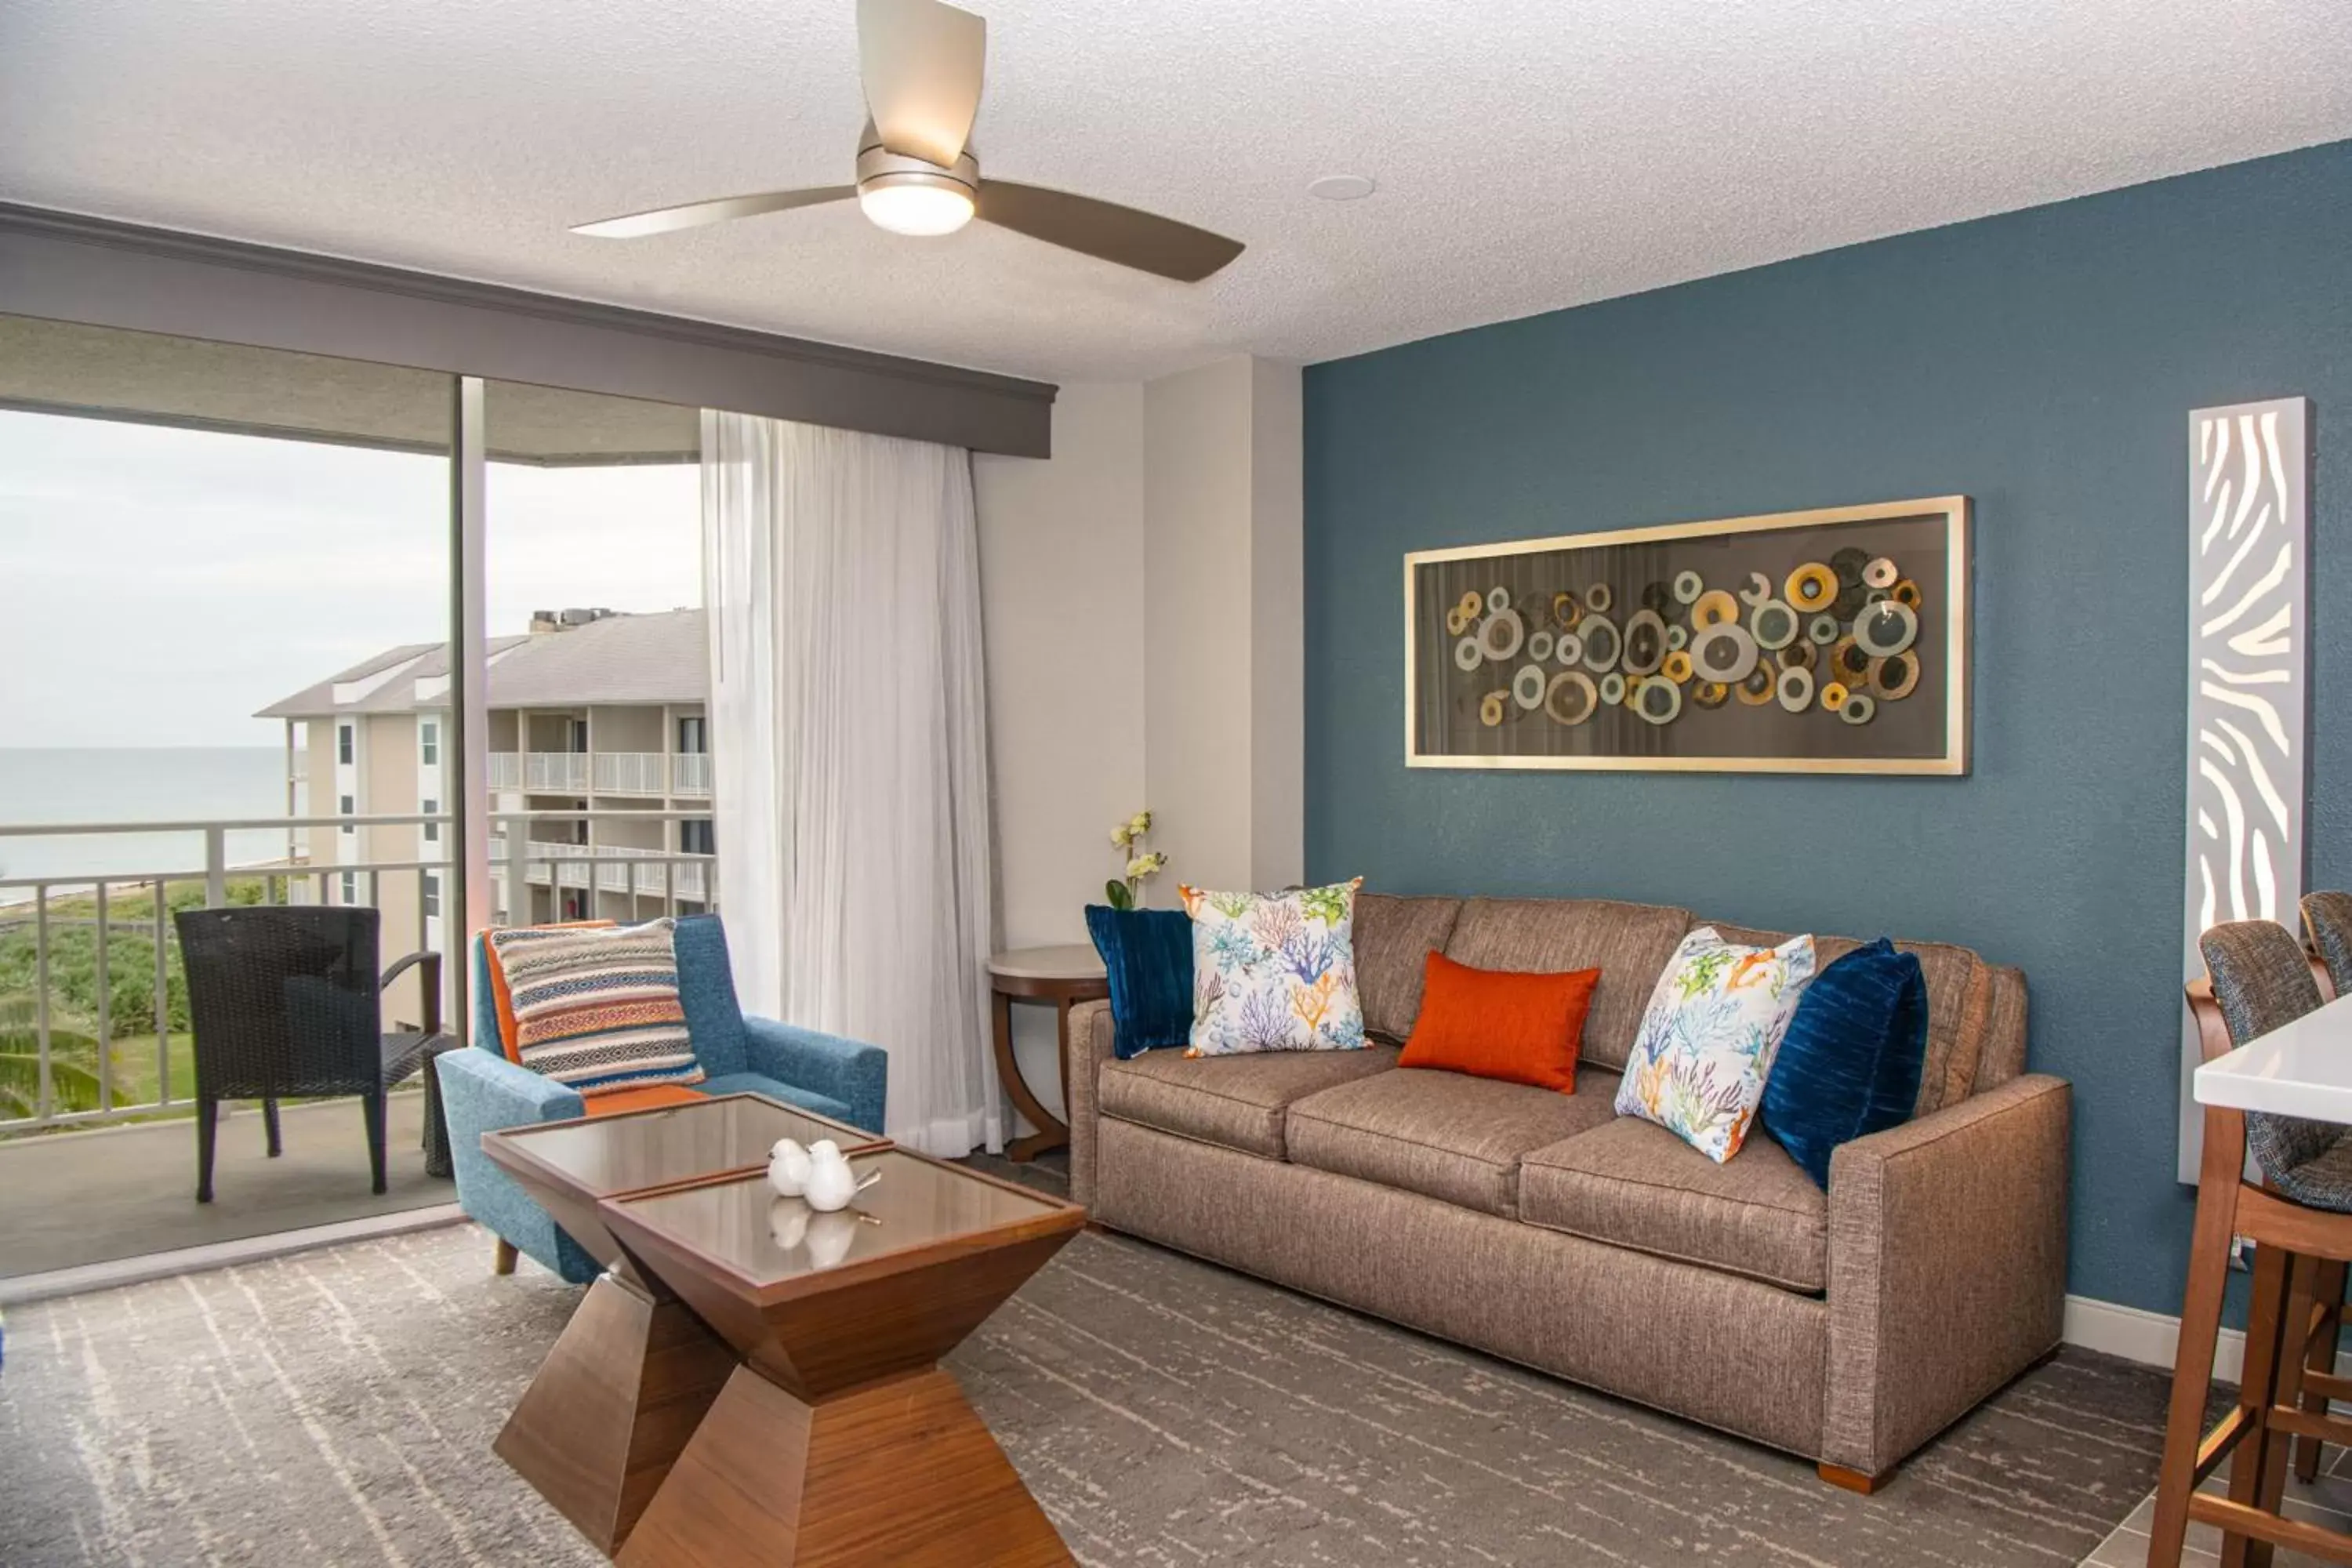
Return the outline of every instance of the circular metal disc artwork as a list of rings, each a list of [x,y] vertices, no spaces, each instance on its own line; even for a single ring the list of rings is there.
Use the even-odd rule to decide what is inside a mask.
[[[1891,588],[1899,578],[1899,570],[1890,558],[1882,556],[1871,560],[1863,570],[1863,582],[1872,588]]]
[[[1676,649],[1667,655],[1662,666],[1662,672],[1667,679],[1680,683],[1689,680],[1694,671],[1688,653]]]
[[[1621,640],[1616,626],[1603,614],[1595,613],[1588,616],[1582,624],[1581,638],[1584,668],[1596,673],[1609,671],[1616,666],[1621,653]]]
[[[1794,642],[1800,634],[1801,623],[1795,612],[1780,601],[1769,599],[1753,608],[1749,620],[1750,629],[1759,646],[1769,650],[1778,650]]]
[[[1897,581],[1890,592],[1895,601],[1916,609],[1921,605],[1923,598],[1921,591],[1914,580],[1906,578]]]
[[[1720,589],[1703,594],[1696,602],[1691,609],[1691,619],[1694,628],[1702,630],[1714,626],[1738,623],[1739,616],[1739,605],[1733,595]]]
[[[1801,668],[1811,670],[1816,667],[1819,656],[1819,646],[1807,639],[1801,639],[1778,651],[1778,658],[1783,668]]]
[[[1599,697],[1591,679],[1579,670],[1568,670],[1554,676],[1550,680],[1544,700],[1545,710],[1555,721],[1570,726],[1584,723],[1599,705]]]
[[[1869,590],[1858,583],[1842,585],[1828,612],[1842,621],[1850,622],[1860,613],[1866,604]]]
[[[1586,591],[1584,603],[1589,610],[1596,612],[1607,612],[1613,603],[1613,592],[1606,583],[1598,583],[1591,585]]]
[[[1622,673],[1612,671],[1603,676],[1598,686],[1598,690],[1601,701],[1607,706],[1619,706],[1623,701],[1626,690],[1626,679]]]
[[[1645,585],[1641,595],[1643,606],[1662,615],[1675,603],[1670,584],[1662,581],[1653,581]]]
[[[1552,611],[1555,621],[1563,628],[1572,628],[1581,617],[1584,610],[1573,594],[1562,590],[1555,594],[1552,600]]]
[[[1653,676],[1641,682],[1633,706],[1642,718],[1654,725],[1662,726],[1670,722],[1680,714],[1683,692],[1678,685],[1661,677]]]
[[[1465,592],[1457,604],[1458,610],[1465,618],[1475,617],[1483,613],[1485,606],[1484,597],[1474,590]]]
[[[1710,710],[1721,707],[1728,698],[1730,689],[1723,682],[1699,681],[1694,683],[1691,689],[1691,699],[1699,708]]]
[[[1563,666],[1573,666],[1580,662],[1583,656],[1582,638],[1573,633],[1562,632],[1557,637],[1554,648],[1554,656],[1557,661]]]
[[[1791,712],[1802,712],[1811,706],[1814,692],[1811,671],[1801,667],[1782,669],[1777,679],[1776,694],[1781,708]]]
[[[1487,693],[1481,700],[1479,714],[1481,724],[1489,728],[1498,727],[1505,718],[1507,693],[1498,690]]]
[[[1843,682],[1851,689],[1866,683],[1872,656],[1858,647],[1851,637],[1842,639],[1830,649],[1824,668],[1825,674]]]
[[[1750,572],[1748,585],[1739,591],[1738,597],[1744,603],[1751,606],[1756,605],[1773,596],[1773,589],[1769,579],[1761,572]]]
[[[1909,695],[1916,688],[1920,674],[1916,654],[1906,652],[1873,660],[1870,667],[1869,677],[1872,690],[1881,700],[1898,700]]]
[[[1692,570],[1685,570],[1677,574],[1673,583],[1673,595],[1677,603],[1686,605],[1695,602],[1705,591],[1704,582],[1699,574]]]
[[[1819,687],[1820,704],[1826,710],[1842,711],[1850,694],[1847,688],[1841,682],[1832,680]]]
[[[1777,673],[1769,666],[1759,662],[1735,688],[1741,703],[1748,706],[1762,706],[1774,700],[1777,686]]]
[[[1871,696],[1859,692],[1850,694],[1838,710],[1840,718],[1849,725],[1867,724],[1874,715],[1876,704]]]
[[[1449,636],[1459,637],[1467,630],[1468,620],[1458,605],[1448,608],[1446,615],[1446,625]]]
[[[1842,584],[1860,584],[1869,558],[1865,552],[1857,547],[1849,545],[1840,549],[1832,555],[1828,564]]]
[[[1675,624],[1668,626],[1666,634],[1666,643],[1669,650],[1681,650],[1686,647],[1689,635],[1687,628],[1681,625]]]
[[[1509,593],[1505,587],[1498,585],[1490,590],[1486,596],[1486,607],[1490,613],[1498,614],[1510,609],[1511,600]]]
[[[1839,625],[1834,617],[1827,615],[1819,615],[1809,623],[1807,634],[1810,640],[1816,645],[1825,646],[1836,641],[1839,636]]]
[[[1694,672],[1702,679],[1738,685],[1755,668],[1759,658],[1756,640],[1745,628],[1734,624],[1719,624],[1706,627],[1694,636],[1687,649]]]
[[[1656,610],[1644,607],[1629,617],[1623,629],[1622,665],[1630,676],[1647,676],[1658,669],[1666,653],[1664,622]]]
[[[1483,661],[1484,657],[1481,651],[1478,638],[1475,637],[1464,637],[1455,645],[1454,657],[1457,668],[1465,671],[1475,670]]]
[[[1853,635],[1856,647],[1872,657],[1886,657],[1901,653],[1911,646],[1918,632],[1918,617],[1916,609],[1896,600],[1890,600],[1871,608],[1855,621]]]
[[[1530,659],[1539,662],[1547,660],[1552,657],[1554,646],[1554,636],[1550,631],[1539,630],[1529,634],[1527,644],[1527,655]]]
[[[1828,566],[1819,563],[1810,563],[1800,566],[1790,574],[1784,584],[1785,599],[1794,608],[1810,613],[1827,609],[1836,599],[1841,586],[1837,574]]]
[[[1481,649],[1491,662],[1507,661],[1518,652],[1525,637],[1524,626],[1517,611],[1505,607],[1489,616],[1480,628],[1478,636]]]
[[[1521,710],[1534,710],[1543,703],[1548,687],[1546,672],[1534,663],[1520,667],[1514,678],[1512,689],[1513,700]]]

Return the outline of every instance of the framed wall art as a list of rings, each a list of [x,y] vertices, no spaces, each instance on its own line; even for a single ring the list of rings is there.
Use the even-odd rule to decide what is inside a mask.
[[[1963,774],[1968,771],[1969,501],[1947,497],[1410,552],[1404,561],[1407,763],[1428,767]]]

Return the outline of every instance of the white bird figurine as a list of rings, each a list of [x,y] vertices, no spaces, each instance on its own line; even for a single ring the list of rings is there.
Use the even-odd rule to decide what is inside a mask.
[[[834,1142],[827,1140],[814,1144],[808,1151],[809,1165],[802,1194],[812,1208],[824,1214],[845,1208],[855,1195],[879,1179],[878,1169],[860,1181],[847,1159]]]
[[[783,1138],[772,1146],[768,1170],[768,1181],[777,1194],[785,1197],[799,1197],[805,1192],[812,1168],[812,1152],[792,1138]],[[830,1142],[818,1147],[831,1148]]]

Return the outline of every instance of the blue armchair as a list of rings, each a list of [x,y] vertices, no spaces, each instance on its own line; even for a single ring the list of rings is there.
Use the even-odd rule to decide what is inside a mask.
[[[884,1124],[887,1058],[883,1049],[741,1013],[737,1002],[720,920],[709,915],[680,918],[675,936],[680,997],[692,1045],[708,1076],[698,1090],[709,1096],[754,1091],[880,1134]],[[569,1281],[586,1282],[602,1271],[594,1260],[481,1151],[481,1135],[487,1131],[581,1117],[588,1112],[579,1093],[508,1060],[502,1051],[483,940],[478,934],[471,946],[473,1045],[481,1048],[447,1051],[436,1059],[461,1209],[499,1238],[499,1270],[510,1270],[516,1251],[529,1256]]]

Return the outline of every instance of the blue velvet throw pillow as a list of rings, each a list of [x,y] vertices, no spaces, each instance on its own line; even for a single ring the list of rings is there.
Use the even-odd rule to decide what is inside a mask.
[[[1115,1055],[1125,1060],[1150,1049],[1189,1045],[1193,1009],[1193,948],[1192,921],[1182,910],[1117,910],[1091,904],[1085,910],[1089,933],[1106,965],[1115,1031]]]
[[[1765,1129],[1825,1191],[1833,1151],[1841,1143],[1902,1124],[1910,1118],[1919,1089],[1927,1047],[1928,998],[1919,961],[1882,938],[1833,961],[1814,977],[1797,1007],[1769,1072],[1760,1109]]]

